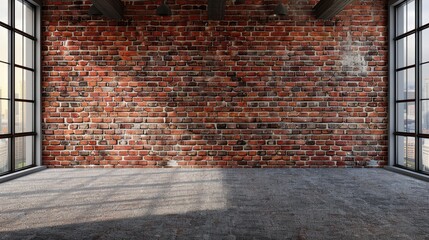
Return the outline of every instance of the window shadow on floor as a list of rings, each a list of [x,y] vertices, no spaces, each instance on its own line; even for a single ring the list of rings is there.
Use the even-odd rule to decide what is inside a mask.
[[[74,170],[49,170],[2,184],[0,192],[0,218],[1,222],[0,239],[426,239],[429,235],[428,183],[406,177],[380,169],[238,169],[187,170],[182,169],[118,170]]]

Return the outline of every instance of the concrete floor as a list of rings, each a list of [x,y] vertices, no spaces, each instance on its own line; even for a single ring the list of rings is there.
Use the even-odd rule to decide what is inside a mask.
[[[0,184],[0,239],[390,239],[429,239],[429,183],[380,169],[236,169],[224,170],[180,169],[63,169],[59,170],[47,170]]]

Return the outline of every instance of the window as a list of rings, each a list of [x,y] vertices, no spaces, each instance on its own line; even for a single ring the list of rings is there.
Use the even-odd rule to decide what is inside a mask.
[[[394,53],[394,61],[391,61],[392,72],[391,77],[395,81],[391,82],[394,87],[391,91],[392,108],[394,108],[394,120],[391,119],[393,135],[393,151],[394,165],[400,167],[419,172],[429,174],[429,44],[429,0],[403,0],[397,1],[392,5],[393,27],[391,28],[393,35],[393,39],[391,49]]]
[[[28,168],[36,165],[36,140],[38,137],[38,123],[36,111],[40,107],[36,104],[38,101],[38,95],[36,91],[39,87],[38,66],[40,61],[36,61],[38,55],[37,48],[38,41],[37,33],[39,18],[38,13],[40,6],[36,2],[27,0],[6,0],[0,9],[0,175],[14,172]]]

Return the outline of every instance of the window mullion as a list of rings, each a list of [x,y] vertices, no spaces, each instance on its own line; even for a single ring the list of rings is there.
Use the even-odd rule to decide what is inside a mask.
[[[11,42],[10,53],[10,58],[11,62],[10,64],[11,68],[10,89],[10,104],[10,108],[11,132],[12,136],[11,141],[11,147],[10,151],[11,161],[11,171],[15,173],[15,119],[15,64],[15,30],[14,32],[15,26],[15,1],[11,0],[11,17],[10,21],[11,25],[11,31],[10,38]]]
[[[415,26],[416,30],[415,45],[416,50],[415,51],[415,61],[416,65],[415,74],[415,82],[416,90],[415,88],[416,106],[416,118],[415,123],[416,129],[415,152],[415,171],[419,170],[421,156],[420,151],[420,137],[418,137],[421,130],[421,112],[422,108],[421,96],[421,82],[419,77],[420,75],[420,34],[419,30],[420,6],[420,0],[415,0]]]

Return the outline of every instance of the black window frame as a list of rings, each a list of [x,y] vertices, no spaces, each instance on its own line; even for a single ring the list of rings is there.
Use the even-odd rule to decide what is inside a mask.
[[[405,30],[403,34],[397,35],[397,9],[412,0],[390,0],[390,37],[391,35],[390,52],[394,54],[390,59],[390,78],[394,80],[389,81],[391,85],[389,92],[390,105],[391,112],[389,115],[391,137],[389,146],[390,150],[389,156],[391,159],[390,164],[396,167],[427,175],[429,175],[429,172],[422,170],[422,165],[423,159],[420,144],[421,139],[429,139],[429,134],[425,133],[421,133],[422,125],[422,101],[429,101],[429,98],[423,99],[421,95],[422,85],[422,66],[429,63],[429,61],[422,62],[422,37],[423,31],[429,29],[429,22],[423,25],[421,22],[422,8],[420,0],[414,0],[415,8],[415,28],[409,31]],[[397,99],[398,93],[397,84],[398,72],[413,68],[415,69],[414,83],[415,89],[414,99],[409,99],[405,98],[400,100]],[[397,47],[397,42],[414,34],[415,44],[415,55],[414,64],[410,65],[406,65],[398,68],[397,64],[398,56]],[[414,123],[414,132],[410,132],[404,127],[405,131],[398,131],[398,105],[401,103],[414,103],[415,118]],[[412,168],[399,164],[399,158],[398,137],[414,138],[414,167]]]
[[[39,109],[37,98],[38,95],[37,90],[40,88],[36,86],[38,83],[37,76],[40,72],[37,62],[38,60],[37,48],[41,41],[36,37],[40,35],[39,31],[40,11],[36,10],[41,7],[40,1],[20,0],[23,4],[28,4],[33,9],[33,16],[32,23],[33,35],[26,33],[23,28],[21,31],[15,24],[15,0],[8,0],[10,5],[8,14],[9,20],[8,24],[0,21],[0,26],[8,30],[10,46],[8,55],[9,57],[9,62],[0,61],[0,62],[9,66],[9,77],[8,82],[9,86],[8,93],[8,98],[0,98],[0,99],[9,101],[8,103],[9,111],[8,122],[9,132],[6,134],[0,134],[0,139],[8,139],[8,157],[9,170],[4,172],[0,172],[0,176],[6,175],[28,169],[37,166],[37,149],[36,138],[39,137],[37,125],[40,123],[37,112]],[[16,35],[19,35],[32,41],[33,57],[33,63],[31,68],[26,66],[20,65],[15,62],[16,58],[15,53],[16,52],[15,39]],[[16,74],[16,69],[29,71],[32,72],[32,80],[33,84],[32,89],[32,100],[25,99],[25,97],[20,98],[16,98],[15,94]],[[16,124],[16,103],[32,103],[32,131],[28,132],[21,132],[17,133],[15,128]],[[27,137],[32,137],[32,148],[31,153],[32,155],[31,164],[16,168],[16,139],[20,138],[25,142]]]

